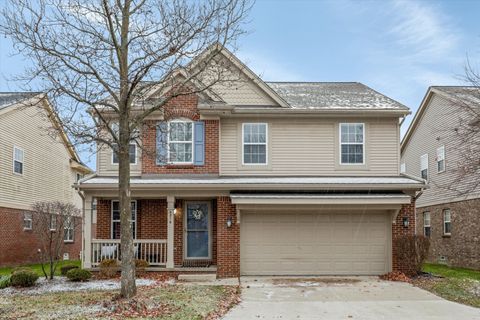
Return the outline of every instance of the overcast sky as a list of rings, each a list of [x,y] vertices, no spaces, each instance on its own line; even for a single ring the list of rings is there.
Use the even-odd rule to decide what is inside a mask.
[[[429,86],[462,84],[461,77],[467,56],[476,64],[480,63],[480,1],[351,1],[343,0],[327,1],[257,0],[251,15],[250,34],[240,40],[238,55],[248,66],[265,80],[286,81],[359,81],[411,108],[414,114]],[[11,57],[12,45],[8,39],[0,38],[0,91],[15,91],[19,89],[18,84],[7,80],[22,69],[29,63],[18,56]],[[94,158],[82,153],[83,160],[94,166]],[[406,130],[413,115],[405,121],[402,133]]]

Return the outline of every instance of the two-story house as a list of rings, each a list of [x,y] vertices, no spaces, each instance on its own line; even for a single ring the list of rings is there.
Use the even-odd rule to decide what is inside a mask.
[[[417,200],[417,233],[429,237],[431,243],[429,261],[444,263],[453,265],[480,269],[480,190],[476,186],[480,178],[479,173],[463,173],[462,167],[468,163],[468,156],[461,150],[478,145],[478,141],[466,141],[463,129],[466,123],[472,120],[471,114],[465,108],[469,106],[474,110],[478,109],[480,92],[478,88],[470,87],[434,86],[429,88],[401,144],[401,163],[402,171],[412,175],[420,176],[428,181],[429,186]]]
[[[218,277],[234,277],[242,275],[375,275],[401,269],[392,240],[401,235],[413,234],[415,229],[414,197],[424,186],[424,181],[400,174],[400,119],[409,113],[408,108],[360,83],[338,83],[264,82],[226,49],[221,52],[233,71],[241,76],[237,84],[212,87],[215,94],[199,97],[195,95],[179,97],[170,101],[163,111],[149,117],[150,124],[142,135],[141,149],[132,144],[131,155],[132,222],[136,256],[149,261],[152,267],[175,274],[193,272],[215,272]],[[85,198],[84,267],[95,268],[103,258],[121,258],[119,249],[118,170],[115,154],[109,148],[99,147],[96,175],[81,180],[78,186]],[[150,152],[144,152],[150,145],[160,157],[152,157]],[[90,209],[96,200],[95,213]]]
[[[82,200],[77,191],[73,188],[73,184],[85,174],[91,171],[82,164],[75,150],[64,133],[53,137],[51,129],[59,125],[56,117],[46,97],[39,93],[14,93],[2,92],[0,96],[0,253],[0,265],[14,265],[35,262],[39,259],[38,250],[41,246],[38,237],[35,232],[31,208],[33,203],[40,201],[59,201],[72,203],[81,208]],[[81,224],[75,229],[61,230],[65,235],[64,253],[68,253],[70,259],[78,259],[81,247]]]

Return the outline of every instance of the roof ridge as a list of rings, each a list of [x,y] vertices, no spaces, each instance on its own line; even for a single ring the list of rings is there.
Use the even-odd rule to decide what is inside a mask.
[[[310,83],[314,84],[318,83],[318,84],[322,83],[323,84],[338,84],[342,83],[355,84],[363,84],[357,81],[264,81],[267,83],[289,83],[293,84],[295,83],[302,84],[306,84]]]

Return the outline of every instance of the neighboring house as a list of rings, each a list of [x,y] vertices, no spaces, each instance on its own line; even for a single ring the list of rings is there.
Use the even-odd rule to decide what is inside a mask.
[[[460,128],[468,116],[462,105],[479,106],[479,88],[469,87],[435,86],[429,88],[402,142],[401,147],[402,158],[401,162],[402,170],[408,174],[422,177],[428,181],[429,186],[417,200],[417,233],[426,235],[431,241],[429,261],[444,263],[453,265],[480,269],[480,190],[471,187],[473,182],[480,180],[480,175],[461,176],[459,167],[465,160],[462,152],[464,140]],[[473,144],[479,141],[469,141]]]
[[[408,108],[360,83],[332,83],[264,82],[228,51],[223,50],[223,58],[241,78],[236,85],[215,85],[209,95],[179,97],[169,102],[164,111],[154,113],[142,135],[141,148],[131,145],[132,222],[136,256],[149,261],[152,267],[176,274],[190,272],[216,272],[218,277],[234,277],[242,275],[376,275],[401,269],[392,240],[402,235],[415,234],[414,195],[425,186],[423,180],[400,175],[400,119],[409,113]],[[97,175],[80,180],[79,186],[85,198],[84,267],[95,268],[103,258],[119,258],[119,220],[116,157],[109,148],[98,147]],[[153,87],[151,99],[159,98]],[[95,198],[95,213],[90,210]],[[143,152],[150,147],[155,152]]]
[[[36,93],[0,93],[0,254],[0,265],[14,265],[35,262],[39,259],[38,250],[40,246],[37,237],[33,229],[31,207],[34,202],[41,201],[58,201],[74,203],[80,209],[82,201],[78,193],[73,187],[74,183],[90,170],[81,163],[73,147],[64,133],[55,138],[47,131],[53,127],[59,125],[46,97],[42,94]],[[81,223],[76,230],[66,230],[65,235],[65,253],[69,254],[70,259],[78,259],[81,247]]]

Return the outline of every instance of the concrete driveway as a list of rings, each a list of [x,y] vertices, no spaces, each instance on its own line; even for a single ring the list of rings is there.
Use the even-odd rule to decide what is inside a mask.
[[[381,281],[376,277],[353,277],[349,278],[325,277],[288,278],[244,277],[241,279],[242,289],[242,302],[228,313],[224,318],[225,320],[250,319],[349,319],[406,319],[410,320],[419,319],[425,320],[436,319],[456,319],[469,320],[480,319],[480,309],[478,309],[447,301],[428,292],[405,283]]]

